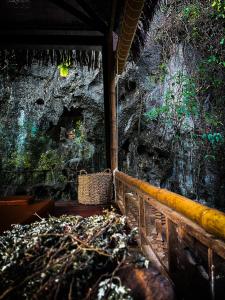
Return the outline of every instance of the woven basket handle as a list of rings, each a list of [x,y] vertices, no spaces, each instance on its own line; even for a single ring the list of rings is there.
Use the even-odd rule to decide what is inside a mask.
[[[87,175],[87,171],[83,169],[81,170],[80,171],[80,175],[84,175],[83,174]]]
[[[103,171],[105,173],[112,173],[110,168],[108,168]]]

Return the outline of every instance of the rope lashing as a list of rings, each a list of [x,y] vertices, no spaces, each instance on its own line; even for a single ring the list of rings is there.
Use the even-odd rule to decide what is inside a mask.
[[[134,38],[138,23],[142,10],[144,6],[144,0],[127,0],[125,6],[124,14],[122,22],[121,31],[120,37],[119,38],[117,51],[118,69],[118,74],[121,74],[124,68],[124,66],[128,57],[131,46]]]

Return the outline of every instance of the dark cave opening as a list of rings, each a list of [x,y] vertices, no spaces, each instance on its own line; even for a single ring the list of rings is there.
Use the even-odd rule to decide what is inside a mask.
[[[129,151],[130,140],[128,139],[126,140],[125,141],[122,145],[121,147],[125,152],[126,155]]]
[[[42,98],[39,98],[34,102],[38,105],[44,105],[45,102],[44,101]]]
[[[128,80],[126,83],[126,90],[130,92],[134,91],[136,89],[137,85],[135,81],[133,80]]]
[[[73,108],[73,107],[69,109],[65,107],[64,106],[63,112],[60,117],[57,124],[55,125],[51,123],[47,131],[47,134],[56,141],[61,141],[59,140],[64,138],[63,137],[62,135],[66,135],[66,132],[75,128],[78,121],[83,121],[83,110],[80,108]]]
[[[138,145],[137,147],[137,151],[138,155],[142,155],[148,152],[147,149],[148,148],[144,145]]]

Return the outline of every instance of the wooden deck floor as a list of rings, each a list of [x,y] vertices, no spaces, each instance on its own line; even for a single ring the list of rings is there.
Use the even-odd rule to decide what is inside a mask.
[[[10,229],[11,224],[28,224],[34,221],[40,220],[38,216],[43,217],[48,217],[49,215],[57,217],[64,215],[79,215],[83,217],[87,217],[98,214],[102,214],[104,209],[110,209],[113,205],[115,208],[115,204],[99,205],[85,205],[79,204],[75,201],[60,201],[44,200],[37,203],[18,205],[14,204],[2,206],[0,208],[0,234],[4,231]],[[37,217],[36,212],[38,215]]]
[[[87,217],[98,214],[102,214],[104,209],[109,209],[115,204],[99,205],[87,205],[79,204],[75,201],[57,201],[56,200],[54,209],[52,213],[54,217],[55,216],[58,217],[62,215],[79,215],[85,217]]]

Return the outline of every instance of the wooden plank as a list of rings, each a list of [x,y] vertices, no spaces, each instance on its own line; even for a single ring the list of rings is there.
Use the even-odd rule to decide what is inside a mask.
[[[162,272],[162,273],[170,279],[169,274],[165,266],[158,255],[156,254],[151,245],[151,241],[149,241],[149,239],[145,234],[142,228],[142,235],[146,242],[145,249],[149,249],[147,251],[147,255],[151,254],[150,255],[150,257],[154,259],[153,261]]]
[[[139,233],[139,244],[143,251],[150,257],[157,262],[159,267],[168,270],[177,287],[177,292],[178,298],[193,299],[199,299],[202,297],[207,300],[223,299],[225,290],[224,286],[225,280],[225,245],[224,241],[209,233],[202,227],[191,219],[177,211],[172,207],[167,206],[150,196],[146,190],[151,191],[158,199],[158,189],[154,187],[149,189],[147,184],[143,184],[141,181],[126,175],[118,176],[116,171],[116,179],[125,190],[127,213],[130,226],[134,226],[138,225]],[[166,232],[166,236],[160,242],[160,229],[162,234]],[[151,224],[151,230],[147,230],[149,225]],[[164,190],[161,196],[167,194]],[[211,210],[207,208],[206,213]],[[134,221],[136,217],[138,224]],[[139,213],[136,212],[139,206]],[[145,218],[143,220],[143,214],[145,214]],[[161,222],[159,225],[156,221]],[[164,219],[166,216],[166,224]],[[204,215],[201,219],[204,220]],[[138,198],[136,201],[136,194]]]
[[[20,35],[14,34],[10,34],[4,33],[6,34],[0,34],[0,41],[1,39],[0,48],[3,49],[9,48],[16,49],[14,48],[29,49],[54,49],[58,48],[69,49],[88,49],[86,48],[92,49],[101,50],[104,40],[103,36],[88,36],[80,35],[82,36],[74,35],[76,36],[70,35],[49,35],[42,34],[44,35],[26,34]]]
[[[210,279],[210,288],[211,296],[212,300],[215,300],[215,276],[214,271],[215,273],[214,259],[213,250],[209,248],[208,251],[208,267]]]
[[[147,202],[163,213],[172,221],[177,224],[178,224],[183,227],[186,231],[187,232],[198,240],[203,244],[208,247],[213,249],[216,252],[222,257],[225,259],[225,243],[222,241],[217,239],[212,235],[208,233],[202,228],[198,225],[191,221],[187,218],[171,209],[166,206],[163,205],[154,199],[149,198],[144,200]]]
[[[212,251],[213,249],[215,253],[216,251],[216,254],[220,256],[221,258],[225,260],[225,249],[224,242],[220,240],[216,239],[213,239],[212,242]]]
[[[211,293],[215,300],[217,300],[224,299],[225,291],[225,260],[220,257],[214,252],[213,254],[213,258],[212,263],[213,261],[211,272]]]
[[[108,68],[108,58],[109,54],[108,47],[106,39],[104,45],[102,49],[103,63],[103,72],[104,92],[104,112],[105,140],[105,144],[106,162],[106,166],[107,168],[111,168],[111,151],[110,134],[111,130],[110,123],[110,111],[109,84],[109,74],[110,70]]]
[[[195,240],[195,238],[189,235],[183,227],[179,227],[179,225],[169,220],[170,233],[169,240],[170,253],[169,262],[169,272],[176,285],[179,299],[200,299],[200,295],[202,295],[202,299],[210,300],[210,286],[208,268],[208,247]]]
[[[121,213],[125,215],[125,210],[122,202],[121,201],[117,201],[117,204],[121,212]]]
[[[118,168],[118,133],[117,114],[116,92],[115,77],[115,70],[112,66],[112,69],[110,79],[110,105],[111,107],[110,112],[110,116],[111,128],[110,126],[111,142],[110,148],[111,154],[111,169],[114,170]],[[111,41],[110,45],[111,49],[113,47],[112,40],[112,35],[111,37]],[[112,64],[114,65],[114,56]]]
[[[105,31],[105,28],[102,28],[102,25],[99,24],[99,22],[97,22],[94,20],[93,20],[90,18],[80,10],[76,9],[73,5],[70,4],[65,1],[61,0],[48,0],[53,3],[57,6],[61,8],[67,12],[71,14],[86,24],[93,27],[93,29],[103,32]]]
[[[114,170],[118,168],[118,134],[117,113],[117,105],[116,84],[116,62],[114,50],[114,37],[113,33],[116,16],[116,14],[117,0],[112,0],[111,11],[110,32],[108,44],[111,54],[111,58],[109,62],[110,66],[108,67],[111,69],[110,84],[110,108],[111,136],[111,169]]]
[[[133,186],[130,186],[129,191],[135,192],[141,194],[144,198],[145,201],[165,215],[166,215],[168,219],[183,227],[188,234],[192,236],[206,246],[213,249],[221,258],[225,259],[225,244],[222,240],[218,239],[214,236],[205,231],[204,229],[184,216],[165,205],[162,204],[156,200],[144,193],[139,190]],[[126,185],[125,181],[126,180],[122,180]],[[116,179],[120,180],[119,178]]]
[[[215,237],[225,239],[225,214],[219,210],[213,209],[196,202],[185,197],[169,191],[165,189],[163,189],[153,186],[148,183],[131,177],[121,172],[117,172],[116,175],[118,178],[124,181],[128,184],[137,188],[141,192],[155,199],[159,202],[169,207],[175,211],[181,214],[202,227],[209,233],[213,234]]]
[[[103,48],[103,62],[104,84],[104,96],[105,118],[105,127],[106,149],[106,153],[107,167],[111,168],[112,171],[116,169],[118,164],[117,159],[118,147],[116,142],[117,132],[116,104],[115,83],[115,62],[113,50],[113,34],[112,29],[114,25],[115,15],[115,11],[114,7],[115,3],[113,1],[112,7],[112,11],[109,30],[106,36],[105,44]]]
[[[3,27],[1,28],[0,26],[0,35],[6,36],[9,35],[24,36],[28,35],[29,36],[33,35],[42,36],[69,36],[76,37],[74,36],[82,37],[80,36],[88,37],[92,37],[90,36],[97,37],[103,37],[105,36],[101,32],[90,29],[88,31],[87,29],[83,30],[75,30],[72,28],[60,29],[62,28],[55,28],[49,27],[51,28],[45,27],[44,29],[42,28],[38,28],[35,26],[32,28],[28,28],[30,29],[24,28],[20,28],[12,29]],[[0,25],[1,27],[1,22]],[[103,43],[103,38],[102,41]]]
[[[39,202],[28,204],[25,206],[18,206],[14,205],[10,206],[1,206],[0,213],[0,235],[3,231],[11,229],[11,224],[28,224],[39,219],[38,218],[35,214],[36,212],[39,216],[43,217],[47,217],[50,213],[51,214],[54,207],[54,201],[52,200],[44,200]]]
[[[104,21],[97,15],[94,9],[92,9],[90,5],[84,0],[76,0],[76,1],[89,16],[90,18],[94,20],[94,21],[100,29],[101,27],[102,29],[102,31],[106,32],[108,31],[108,27]]]
[[[144,244],[141,243],[141,239],[139,237],[137,240],[139,246],[148,259],[168,278],[173,285],[174,285],[170,278],[168,273],[165,267],[158,256],[157,255],[153,250],[149,241],[147,237],[144,232],[141,232],[142,235],[146,243]],[[124,208],[121,202],[119,200],[117,203],[122,213],[124,214]],[[131,220],[128,218],[127,217],[127,222],[128,226],[132,229],[133,228],[133,224]]]
[[[129,198],[128,199],[132,204],[133,205],[138,209],[139,206],[138,203],[137,199],[134,197],[132,193],[125,193],[125,198]]]

